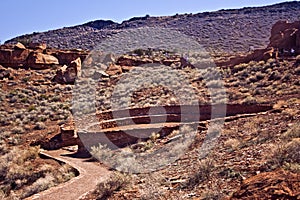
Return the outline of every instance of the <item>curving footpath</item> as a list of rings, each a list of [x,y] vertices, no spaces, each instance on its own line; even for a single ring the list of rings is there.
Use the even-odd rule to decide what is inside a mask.
[[[152,107],[149,115],[150,108],[137,108],[126,110],[109,111],[97,114],[100,122],[101,123],[97,123],[94,130],[89,133],[80,134],[80,140],[86,144],[85,147],[96,145],[105,141],[109,140],[108,144],[113,143],[119,147],[135,143],[141,136],[145,137],[149,137],[152,132],[160,131],[161,135],[167,135],[181,124],[198,124],[202,121],[221,117],[225,117],[225,120],[233,120],[237,117],[245,117],[272,109],[272,105],[263,105],[223,104],[214,106],[208,105],[193,106],[189,105],[169,106],[164,107],[165,112],[159,107]],[[82,158],[72,157],[73,152],[60,149],[48,151],[43,150],[40,154],[53,159],[66,163],[70,165],[79,171],[79,176],[76,177],[65,183],[29,197],[28,200],[40,199],[43,200],[75,200],[85,196],[86,194],[95,189],[98,183],[109,178],[111,172],[105,168],[100,166],[98,162],[90,162],[88,158]],[[103,129],[98,133],[99,124]],[[71,130],[72,138],[75,132]],[[134,138],[132,135],[140,136]],[[200,110],[201,115],[198,114]]]
[[[69,151],[60,149],[60,150],[45,151],[45,150],[41,151],[40,154],[53,159],[66,163],[70,165],[79,171],[79,176],[73,178],[67,182],[51,188],[27,198],[27,200],[61,200],[59,199],[68,200],[74,200],[79,199],[84,196],[91,191],[95,189],[98,183],[104,181],[109,178],[111,172],[107,169],[99,165],[99,163],[90,161],[90,158],[80,158],[72,157],[73,151],[71,154]]]

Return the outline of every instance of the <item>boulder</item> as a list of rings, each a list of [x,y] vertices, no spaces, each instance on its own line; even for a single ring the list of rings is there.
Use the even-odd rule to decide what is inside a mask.
[[[16,49],[20,49],[23,50],[27,48],[22,44],[23,43],[18,42],[19,43],[15,44],[14,48]]]
[[[239,189],[229,199],[233,200],[250,199],[299,199],[300,175],[296,174],[283,170],[279,170],[271,172],[265,172],[249,178],[243,181]]]
[[[31,42],[33,43],[29,43],[28,47],[31,49],[43,51],[44,50],[48,47],[47,46],[45,43],[37,43]]]
[[[79,57],[82,60],[80,61],[84,61],[87,56],[89,52],[88,51],[78,50],[48,50],[49,52],[47,53],[53,55],[58,58],[60,64],[63,65],[68,65],[73,61]]]
[[[1,80],[5,78],[9,78],[10,76],[11,70],[7,69],[0,65],[0,80]]]
[[[135,57],[133,56],[125,55],[120,57],[119,57],[117,61],[116,62],[117,65],[124,66],[137,66],[149,63],[153,63],[153,60],[152,60],[148,58],[141,58]]]
[[[121,66],[112,64],[111,63],[107,69],[106,69],[105,73],[111,76],[119,74],[122,74],[122,70]]]
[[[77,58],[68,65],[70,66],[67,66],[65,65],[58,70],[57,71],[55,76],[53,79],[55,82],[64,84],[64,83],[68,84],[72,84],[75,82],[76,78],[81,76],[81,59],[79,58]]]
[[[134,69],[134,66],[121,66],[123,72],[128,72],[133,69]]]
[[[65,83],[64,73],[65,73],[68,66],[65,65],[63,66],[59,69],[56,71],[56,75],[54,77],[52,81],[59,83]]]
[[[173,63],[180,63],[181,66],[181,59],[179,58],[177,59],[166,59],[162,61],[163,64],[167,66],[171,66]]]
[[[33,52],[28,56],[27,63],[28,67],[35,69],[46,69],[52,66],[53,65],[58,65],[59,63],[58,59],[55,57],[51,55],[41,53],[37,52]]]
[[[58,70],[56,75],[54,79],[55,81],[59,83],[72,84],[74,83],[77,76],[76,75],[76,70],[75,68],[71,68],[65,65],[60,69]]]
[[[80,77],[81,75],[81,71],[82,63],[80,57],[78,57],[78,58],[72,61],[71,62],[69,66],[69,68],[74,68],[76,72],[77,77]]]
[[[70,63],[78,58],[82,61],[86,58],[89,52],[82,50],[60,50],[49,48],[47,49],[46,44],[42,43],[29,43],[27,50],[21,42],[16,44],[10,44],[0,45],[0,64],[5,67],[10,67],[14,68],[26,66],[24,67],[30,67],[34,69],[43,69],[48,68],[52,65],[58,65],[56,64],[65,65],[70,65]]]
[[[4,66],[5,67],[11,67],[15,68],[23,66],[26,64],[27,57],[28,57],[31,51],[27,49],[11,48],[2,48],[4,49],[0,49],[0,64]]]

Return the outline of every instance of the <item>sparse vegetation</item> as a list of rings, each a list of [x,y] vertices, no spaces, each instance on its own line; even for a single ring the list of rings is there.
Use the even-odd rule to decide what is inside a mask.
[[[284,133],[281,137],[282,138],[287,141],[288,141],[292,140],[296,138],[300,138],[300,124],[297,123],[293,125],[289,130]]]
[[[228,139],[226,142],[225,140],[224,146],[228,148],[228,150],[233,151],[237,149],[240,145],[240,141],[239,140],[234,138],[232,138]]]
[[[0,199],[22,199],[57,185],[73,178],[77,173],[72,167],[39,157],[39,144],[51,149],[59,148],[65,135],[59,133],[65,126],[73,123],[72,114],[85,118],[84,124],[89,122],[86,115],[97,112],[97,117],[104,111],[167,105],[192,105],[227,104],[250,104],[254,110],[261,105],[273,107],[272,111],[249,113],[245,107],[237,107],[236,112],[243,114],[226,117],[219,128],[212,128],[213,120],[203,120],[209,112],[209,107],[200,114],[200,121],[186,122],[175,114],[168,115],[163,126],[171,120],[171,126],[159,131],[154,130],[148,138],[134,138],[136,143],[126,142],[129,146],[115,150],[108,149],[106,145],[92,146],[92,153],[95,158],[111,161],[109,167],[122,171],[135,171],[140,172],[147,168],[149,163],[161,162],[165,165],[161,168],[154,167],[150,174],[142,173],[128,175],[115,172],[105,181],[98,184],[96,190],[90,194],[93,199],[226,199],[244,182],[251,180],[256,175],[268,172],[275,172],[282,168],[292,174],[299,175],[300,171],[299,85],[300,72],[299,57],[272,59],[265,61],[252,61],[235,65],[214,66],[214,60],[229,60],[233,55],[228,52],[219,52],[218,47],[238,51],[246,48],[255,41],[256,46],[262,45],[268,37],[256,29],[254,38],[249,27],[265,28],[271,25],[267,20],[259,24],[249,14],[245,24],[238,21],[232,16],[229,21],[220,17],[230,11],[219,11],[217,19],[223,25],[217,27],[214,20],[209,20],[209,13],[204,14],[206,32],[200,26],[197,33],[184,28],[184,34],[191,35],[204,34],[204,44],[216,44],[208,46],[214,54],[212,60],[206,51],[188,55],[180,55],[175,52],[158,49],[137,49],[122,58],[114,63],[120,71],[115,74],[107,74],[108,69],[97,62],[92,64],[100,65],[101,72],[91,70],[91,79],[84,73],[83,80],[78,80],[79,85],[66,85],[52,82],[56,72],[54,67],[43,70],[24,69],[20,67],[9,68],[9,75],[1,76],[0,82]],[[193,28],[194,15],[187,14],[183,16],[178,15],[168,22],[168,17],[158,18],[166,27],[175,25],[181,27],[187,23]],[[108,116],[100,116],[98,121],[112,129],[127,125],[133,129],[135,125],[124,117],[119,124]],[[123,25],[129,28],[137,22],[139,26],[146,22],[152,23],[155,19],[148,16],[144,19],[135,18]],[[288,194],[296,186],[288,180],[281,180]],[[151,121],[147,124],[156,123],[150,112],[138,113],[135,120],[139,121],[142,114],[145,119],[150,115]],[[66,43],[62,41],[61,45],[77,46],[79,42],[84,42],[86,38],[81,38]],[[187,147],[180,139],[190,139],[189,134],[195,130],[193,142]],[[18,38],[26,47],[31,40],[30,36]],[[177,128],[177,123],[187,123],[182,134]],[[144,156],[137,167],[133,164],[138,154]],[[224,23],[229,23],[232,31],[222,31]],[[208,144],[209,154],[201,152],[203,144]],[[238,43],[232,45],[224,42],[224,38]],[[42,52],[55,55],[55,49],[48,50]],[[76,147],[66,145],[68,150],[76,152]],[[196,23],[201,25],[203,16],[199,15]],[[88,39],[90,29],[84,27],[85,35]],[[180,157],[170,161],[177,153],[183,153]],[[214,139],[209,143],[204,142],[210,137]],[[171,147],[156,152],[157,148]],[[272,11],[272,16],[278,17],[277,13]],[[93,47],[93,41],[90,41],[89,48]],[[228,105],[226,109],[229,116],[230,110]],[[147,154],[155,152],[151,158]],[[196,125],[194,130],[188,126]],[[37,39],[38,33],[31,38]],[[74,100],[80,102],[74,106]],[[98,167],[107,167],[106,163]],[[113,103],[119,104],[117,109]],[[237,15],[246,12],[242,10]],[[264,15],[270,14],[264,10]],[[289,19],[294,17],[289,13]],[[105,30],[111,36],[110,30]],[[59,38],[64,38],[64,32]],[[79,57],[84,57],[86,51]],[[173,141],[179,141],[175,146]],[[117,152],[122,152],[118,157]]]
[[[25,46],[28,47],[29,45],[32,41],[33,40],[29,37],[31,36],[22,36],[24,37],[20,37],[16,39],[16,41],[21,43]]]
[[[46,165],[37,166],[34,161],[38,158],[39,147],[31,147],[27,149],[22,149],[18,147],[14,147],[13,149],[8,150],[6,154],[0,156],[0,175],[1,179],[0,183],[0,190],[5,198],[24,198],[43,190],[47,189],[52,186],[61,183],[74,177],[75,173],[73,169],[66,165],[62,166],[58,171],[52,166],[45,164]]]
[[[109,198],[114,192],[119,190],[127,186],[128,185],[130,180],[128,175],[116,172],[115,172],[106,180],[104,182],[102,181],[97,185],[97,189],[94,191],[93,192],[94,195],[96,195],[96,199],[99,200],[104,200]]]
[[[299,156],[300,148],[300,139],[296,138],[287,143],[278,145],[273,152],[272,157],[269,161],[271,168],[285,168],[298,173],[300,172],[300,154]]]
[[[268,163],[273,168],[284,168],[299,173],[300,171],[300,133],[299,124],[296,124],[282,135],[281,138],[284,140],[276,146],[273,150],[273,152],[270,156]]]
[[[208,179],[209,179],[211,173],[214,169],[214,161],[210,159],[203,159],[205,160],[200,160],[197,165],[196,171],[188,177],[188,179],[183,185],[184,188],[193,188],[200,184],[204,181]]]

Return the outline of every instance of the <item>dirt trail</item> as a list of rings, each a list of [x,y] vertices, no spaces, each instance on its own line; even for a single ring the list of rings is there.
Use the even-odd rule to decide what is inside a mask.
[[[160,114],[161,109],[152,108],[151,116],[144,116],[148,113],[150,108],[132,109],[115,111],[120,118],[114,119],[112,112],[101,113],[100,119],[108,120],[107,127],[103,133],[94,134],[98,132],[95,130],[90,133],[81,134],[80,138],[83,143],[86,144],[85,147],[89,146],[97,145],[109,139],[109,141],[120,147],[136,142],[138,137],[130,136],[135,134],[140,136],[143,134],[147,137],[157,129],[161,129],[161,133],[165,135],[169,134],[172,130],[182,124],[181,117],[183,116],[183,123],[198,123],[212,118],[212,117],[224,117],[223,115],[219,116],[217,112],[216,116],[213,115],[213,110],[217,111],[222,110],[226,109],[226,114],[227,120],[230,118],[234,118],[266,111],[272,108],[270,105],[225,105],[218,105],[213,108],[209,105],[199,106],[201,113],[200,117],[197,114],[195,118],[194,114],[195,106],[184,106],[186,115],[182,114],[180,106],[173,106],[165,107],[167,114]],[[89,159],[72,157],[70,152],[65,150],[59,149],[61,150],[42,151],[41,154],[54,159],[61,161],[70,165],[78,170],[80,175],[63,184],[57,186],[33,196],[27,199],[57,200],[55,199],[72,200],[79,199],[94,189],[99,182],[103,181],[109,177],[110,173],[106,168],[100,166],[99,163],[93,162],[89,162]],[[127,122],[127,118],[121,118],[129,111],[131,114],[129,119],[135,118],[135,124],[131,124]],[[160,120],[162,115],[166,116],[168,120],[164,121]],[[115,122],[116,120],[122,121],[120,128]],[[148,124],[150,118],[154,120],[155,123]],[[96,129],[99,129],[99,124],[96,124]],[[173,114],[179,114],[174,118]]]
[[[80,198],[85,195],[89,192],[93,190],[100,181],[104,181],[109,177],[111,172],[105,168],[100,166],[98,162],[92,162],[87,158],[79,158],[71,157],[72,153],[66,150],[59,149],[61,150],[47,151],[42,151],[41,154],[48,157],[61,161],[70,165],[75,168],[79,171],[79,176],[76,177],[67,182],[51,188],[40,193],[34,195],[26,199],[28,200],[32,200],[36,199],[41,200],[60,200],[58,199],[67,200],[75,200]]]

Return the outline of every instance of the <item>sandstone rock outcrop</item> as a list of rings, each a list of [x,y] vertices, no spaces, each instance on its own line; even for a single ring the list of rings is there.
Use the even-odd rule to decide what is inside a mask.
[[[300,186],[300,174],[294,174],[290,172],[282,170],[278,170],[278,171],[262,173],[247,179],[243,181],[242,185],[238,191],[234,193],[231,199],[271,199],[298,199],[300,194],[297,190]]]
[[[48,66],[54,65],[58,65],[59,63],[58,59],[55,57],[51,55],[40,53],[38,53],[34,52],[29,55],[27,59],[27,66],[33,69],[45,69],[50,67]]]
[[[37,141],[36,145],[37,144],[40,145],[43,149],[50,150],[58,149],[64,147],[77,145],[82,144],[79,137],[75,134],[73,125],[65,124],[60,127],[60,133],[56,135],[50,139],[48,139],[41,141]]]
[[[105,73],[111,76],[114,75],[121,74],[122,72],[122,68],[118,65],[110,64],[106,70]]]
[[[84,61],[86,58],[89,52],[88,51],[80,50],[60,50],[50,49],[46,52],[48,53],[55,56],[57,58],[58,58],[60,64],[63,65],[68,65],[73,61],[79,57],[82,60],[80,61]]]
[[[47,69],[54,65],[58,65],[62,66],[65,65],[73,65],[81,67],[81,63],[87,56],[89,52],[82,50],[67,50],[49,49],[45,43],[29,43],[26,48],[22,43],[18,42],[19,43],[13,44],[0,45],[0,64],[4,67],[20,68],[21,67],[25,68],[40,69]],[[72,64],[72,61],[75,61],[78,57],[80,60],[80,64],[76,63]],[[76,70],[76,75],[79,68],[75,67],[77,71]]]
[[[44,43],[29,43],[28,47],[31,49],[43,51],[47,48],[47,45]]]
[[[24,44],[23,46],[21,43],[16,46],[17,45],[2,45],[0,48],[0,64],[5,67],[20,67],[25,65],[26,63],[27,58],[31,51],[29,49],[23,48],[22,49],[22,45],[24,48]]]
[[[74,83],[76,78],[81,76],[81,60],[78,56],[78,58],[74,60],[67,66],[65,65],[58,70],[57,71],[56,75],[53,80],[54,81],[58,83],[65,83],[70,84]]]
[[[116,63],[117,65],[124,66],[138,66],[143,64],[152,63],[154,62],[150,59],[146,58],[140,59],[133,56],[126,55],[119,57]]]
[[[72,61],[69,66],[70,68],[74,68],[77,76],[80,77],[81,75],[81,68],[82,64],[81,59],[79,56],[78,58]]]
[[[18,42],[19,43],[15,44],[14,48],[16,49],[20,49],[23,50],[27,48],[22,44],[23,43]]]

